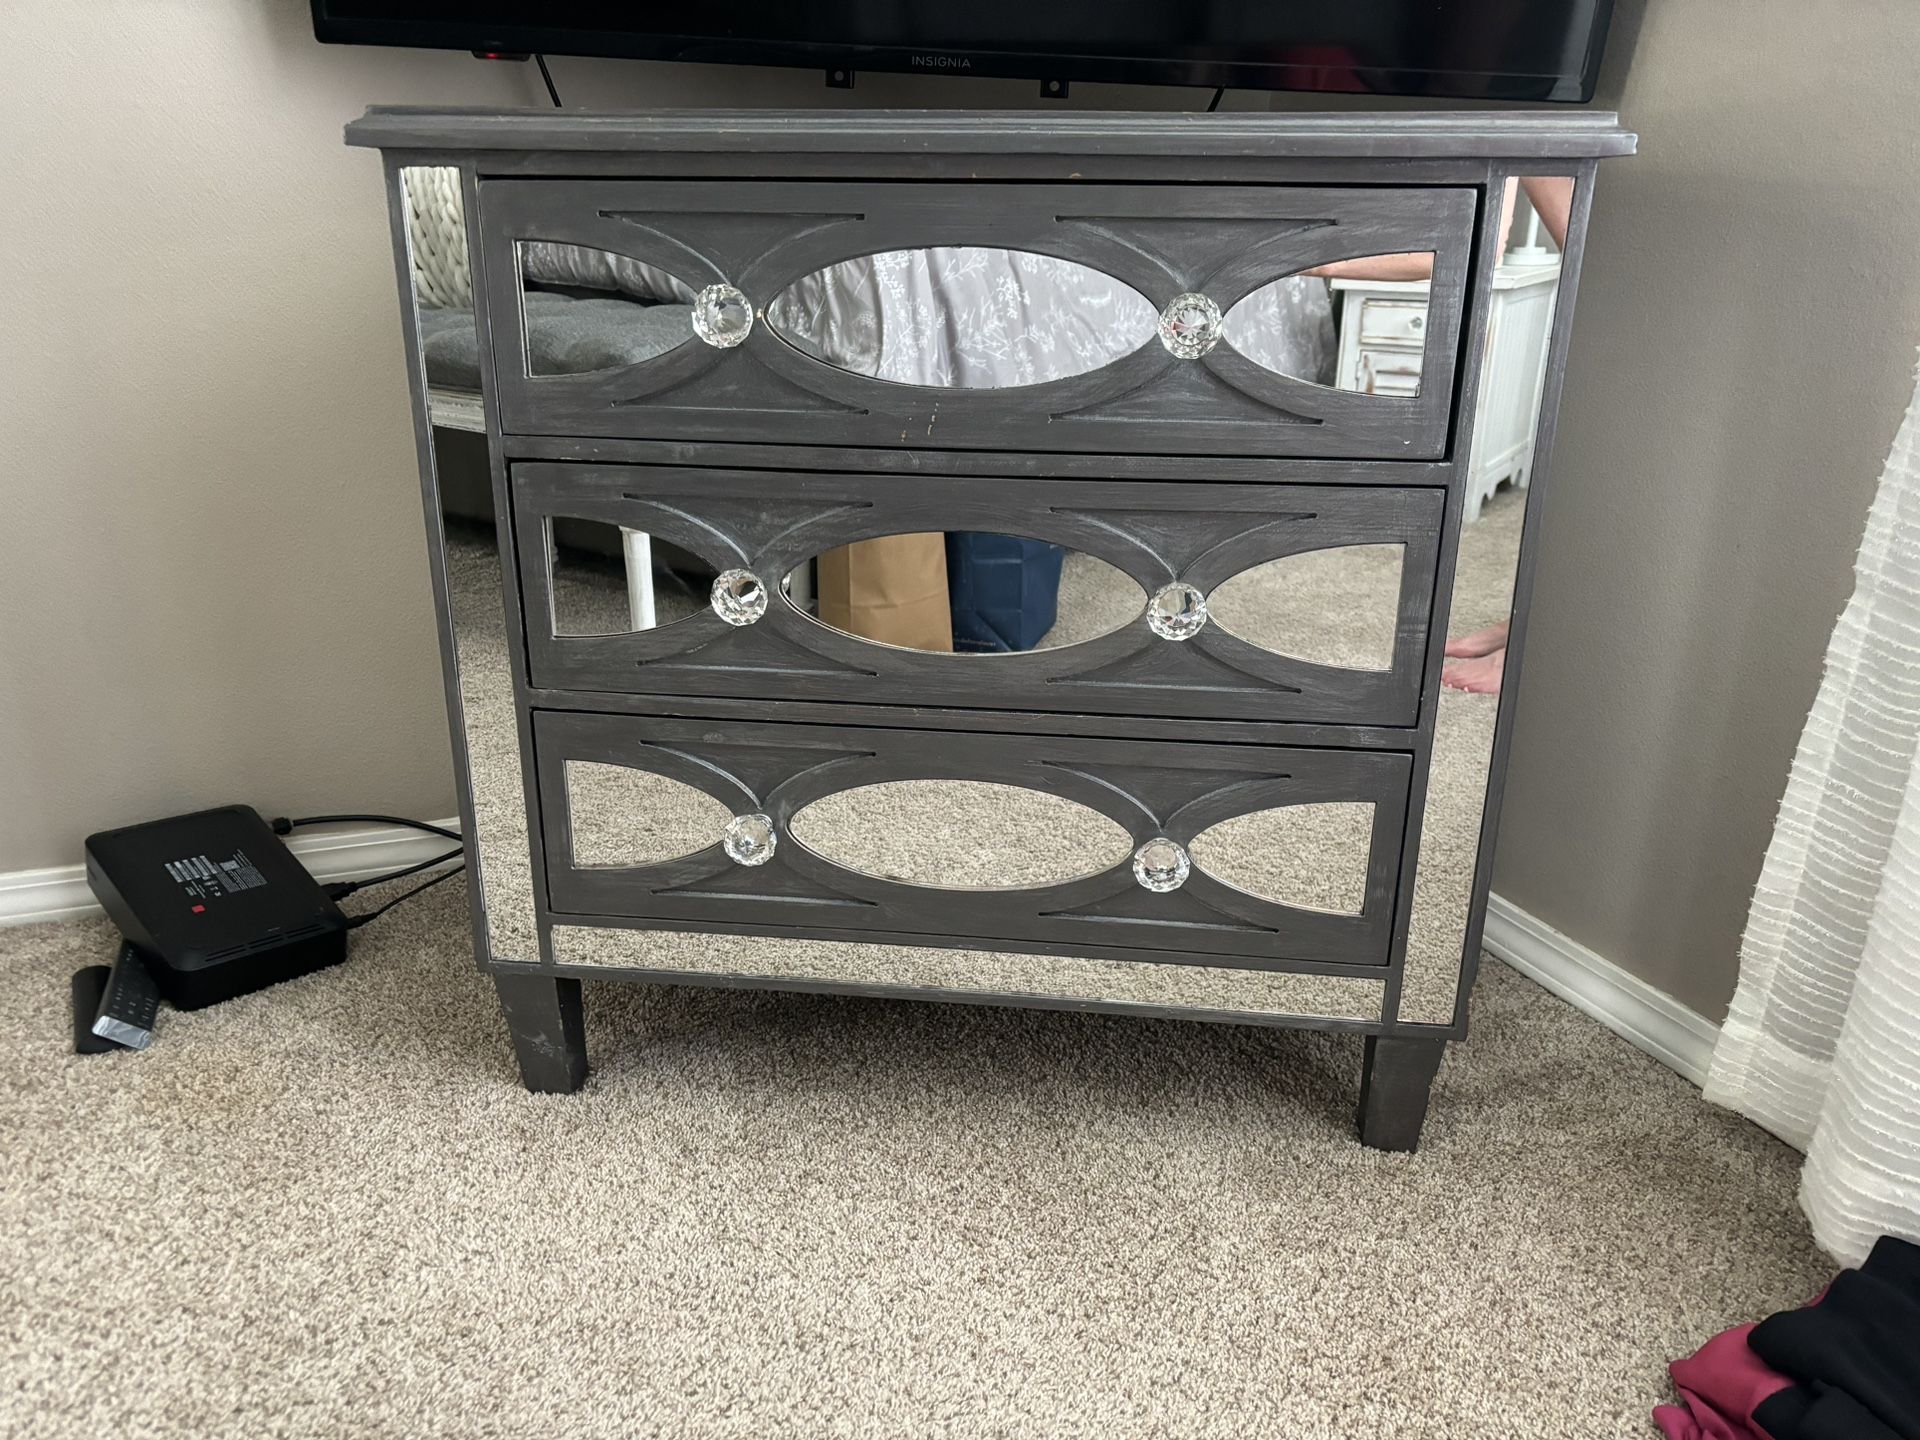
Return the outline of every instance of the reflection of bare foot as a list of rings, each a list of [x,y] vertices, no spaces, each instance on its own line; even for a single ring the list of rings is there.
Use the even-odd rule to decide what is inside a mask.
[[[1444,656],[1456,658],[1473,658],[1491,655],[1495,652],[1504,649],[1507,643],[1509,626],[1508,622],[1499,622],[1465,636],[1449,640],[1444,647]]]
[[[1487,654],[1453,660],[1443,664],[1442,683],[1451,688],[1477,694],[1499,694],[1501,687],[1504,668],[1505,650],[1504,646]]]

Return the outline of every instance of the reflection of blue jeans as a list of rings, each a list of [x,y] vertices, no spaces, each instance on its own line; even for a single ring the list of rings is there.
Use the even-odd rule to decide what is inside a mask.
[[[1064,550],[1056,544],[1014,536],[969,532],[949,532],[945,538],[954,650],[964,652],[1005,652],[1031,650],[1055,624]]]

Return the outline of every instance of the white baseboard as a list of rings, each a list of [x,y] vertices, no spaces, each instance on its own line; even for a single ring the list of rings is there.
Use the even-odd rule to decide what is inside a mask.
[[[450,849],[453,843],[442,837],[397,826],[380,826],[343,830],[323,830],[288,838],[288,848],[319,881],[328,882],[363,879],[425,861]],[[86,918],[102,913],[86,881],[83,864],[0,874],[0,926]],[[458,819],[431,822],[457,831]]]
[[[1703,1084],[1719,1026],[1496,894],[1489,898],[1484,937],[1486,951],[1562,998],[1697,1085]]]

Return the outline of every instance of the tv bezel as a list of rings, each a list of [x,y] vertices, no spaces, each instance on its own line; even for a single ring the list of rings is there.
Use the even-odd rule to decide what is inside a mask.
[[[310,0],[316,39],[326,43],[469,51],[482,56],[563,55],[812,69],[851,77],[861,71],[1031,79],[1045,87],[1047,81],[1136,84],[1460,100],[1582,104],[1593,99],[1615,0],[1597,0],[1592,34],[1579,71],[1532,75],[1435,69],[1341,67],[982,50],[944,50],[715,39],[711,37],[572,30],[533,25],[486,29],[460,22],[330,17],[325,0]],[[1356,72],[1375,82],[1357,90],[1351,82]]]

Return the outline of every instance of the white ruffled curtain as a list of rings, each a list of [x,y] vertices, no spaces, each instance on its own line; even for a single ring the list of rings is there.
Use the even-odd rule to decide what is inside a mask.
[[[1705,1092],[1708,1099],[1741,1112],[1807,1153],[1800,1197],[1820,1245],[1842,1261],[1858,1262],[1882,1232],[1920,1239],[1920,395],[1919,388],[1891,451],[1856,564],[1856,588],[1831,637],[1825,674],[1797,751],[1744,936],[1738,989],[1715,1050]]]

